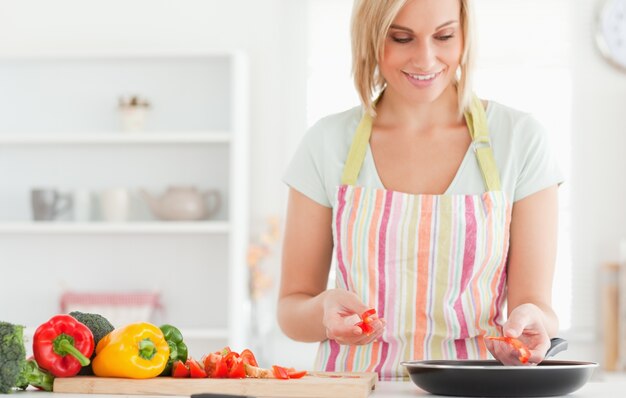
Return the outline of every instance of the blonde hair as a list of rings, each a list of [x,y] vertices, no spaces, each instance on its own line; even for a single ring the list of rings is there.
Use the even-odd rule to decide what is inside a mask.
[[[353,9],[351,33],[352,41],[352,69],[355,85],[365,111],[374,116],[376,115],[375,104],[375,99],[382,91],[386,84],[378,69],[378,62],[383,54],[385,40],[392,22],[408,0],[355,0]],[[468,109],[472,95],[471,80],[473,73],[475,53],[474,46],[474,19],[470,0],[459,0],[461,4],[461,25],[464,37],[464,47],[456,82],[460,116]]]

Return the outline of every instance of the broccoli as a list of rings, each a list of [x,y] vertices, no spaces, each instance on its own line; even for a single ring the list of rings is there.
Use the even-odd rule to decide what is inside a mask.
[[[52,391],[54,376],[47,372],[39,368],[34,359],[26,359],[23,332],[23,326],[15,325],[5,322],[0,322],[0,393],[10,393],[15,387],[24,389],[30,385],[48,391]]]
[[[85,325],[90,329],[93,335],[95,347],[101,339],[109,333],[114,330],[113,326],[106,318],[101,315],[92,313],[85,313],[78,311],[73,311],[68,314]],[[94,374],[90,363],[89,365],[82,368],[79,373],[81,375],[92,375]],[[95,349],[91,358],[92,362],[96,354]]]

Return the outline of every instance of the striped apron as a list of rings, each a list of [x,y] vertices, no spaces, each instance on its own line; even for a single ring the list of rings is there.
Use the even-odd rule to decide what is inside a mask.
[[[472,144],[486,187],[486,193],[475,195],[420,195],[355,186],[371,135],[372,119],[366,112],[359,124],[351,146],[337,193],[337,204],[333,210],[333,234],[336,256],[336,285],[357,294],[366,305],[377,310],[379,316],[386,319],[387,326],[380,340],[366,345],[341,345],[332,340],[322,342],[317,353],[316,369],[330,371],[362,371],[377,372],[382,380],[405,379],[409,376],[399,363],[404,360],[435,359],[485,359],[488,354],[482,336],[499,334],[504,320],[506,269],[511,208],[500,186],[499,175],[490,145],[485,112],[479,99],[475,97],[465,117],[472,140]]]

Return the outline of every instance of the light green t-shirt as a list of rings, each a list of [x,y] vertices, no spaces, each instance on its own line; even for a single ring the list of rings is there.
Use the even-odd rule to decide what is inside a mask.
[[[563,177],[555,158],[548,144],[547,133],[541,124],[529,114],[505,106],[496,102],[490,101],[486,110],[487,120],[492,148],[500,176],[502,189],[511,203],[548,187],[562,183]],[[362,114],[362,107],[356,107],[346,111],[323,118],[310,128],[301,142],[288,167],[283,179],[286,184],[326,207],[334,207],[337,187],[341,184],[341,176],[351,143]],[[470,146],[451,184],[445,194],[479,194],[485,192],[485,185],[474,153]],[[371,150],[368,146],[365,159],[357,181],[357,185],[375,188],[384,188],[376,169]]]

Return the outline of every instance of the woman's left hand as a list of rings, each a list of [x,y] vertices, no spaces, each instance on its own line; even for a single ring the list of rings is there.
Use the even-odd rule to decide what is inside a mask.
[[[509,344],[505,342],[485,339],[485,343],[487,348],[498,361],[505,365],[535,365],[541,362],[544,358],[546,352],[550,346],[550,339],[543,322],[543,313],[536,305],[527,303],[516,307],[510,314],[507,321],[503,326],[503,336],[516,338],[526,345],[530,351],[530,357],[527,363],[523,364],[519,359],[519,351]]]

